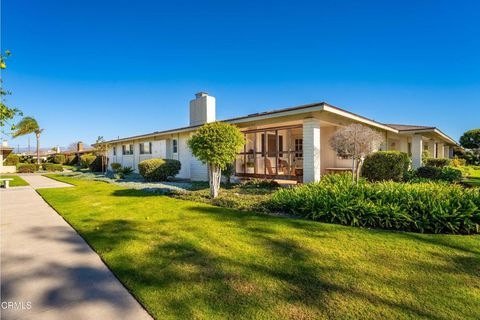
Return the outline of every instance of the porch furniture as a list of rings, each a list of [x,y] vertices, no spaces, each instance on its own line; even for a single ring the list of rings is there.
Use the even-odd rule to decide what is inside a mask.
[[[14,180],[11,178],[0,178],[0,181],[5,189],[8,189],[9,187],[9,182]]]
[[[326,174],[334,174],[339,173],[350,172],[353,170],[350,168],[325,168]]]

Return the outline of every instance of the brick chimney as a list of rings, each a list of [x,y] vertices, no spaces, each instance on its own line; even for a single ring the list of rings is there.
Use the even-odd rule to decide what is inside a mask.
[[[212,122],[216,121],[216,102],[215,97],[209,95],[205,92],[200,92],[195,95],[195,99],[190,101],[190,126],[201,125],[205,123]]]
[[[77,144],[77,152],[79,152],[83,151],[84,147],[83,142],[79,141]]]

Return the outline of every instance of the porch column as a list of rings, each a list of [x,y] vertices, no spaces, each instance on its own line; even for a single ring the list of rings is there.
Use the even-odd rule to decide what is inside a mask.
[[[418,134],[414,134],[412,138],[412,144],[411,148],[412,156],[412,165],[413,169],[416,169],[422,166],[422,159],[423,143],[422,136]]]
[[[308,118],[303,121],[303,183],[314,182],[318,182],[320,179],[320,123],[318,119]]]
[[[444,150],[444,143],[439,143],[437,144],[438,152],[438,158],[443,158],[445,157]]]
[[[432,139],[428,141],[428,150],[431,158],[435,158],[436,146],[435,141]]]
[[[444,158],[445,158],[449,159],[450,157],[450,147],[448,145],[444,145]]]

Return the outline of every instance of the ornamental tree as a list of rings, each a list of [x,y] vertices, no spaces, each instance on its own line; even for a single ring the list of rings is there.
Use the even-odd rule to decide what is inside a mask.
[[[341,128],[332,135],[329,141],[330,146],[337,152],[337,155],[344,157],[348,157],[352,159],[352,182],[358,181],[360,172],[365,156],[374,151],[377,150],[383,141],[383,137],[379,132],[374,130],[369,127],[359,124],[351,124],[351,125]]]
[[[188,145],[195,157],[208,166],[210,193],[212,198],[217,197],[220,186],[221,172],[226,169],[228,165],[234,161],[237,154],[245,143],[243,135],[237,127],[223,122],[212,122],[204,125],[198,129],[188,142]]]

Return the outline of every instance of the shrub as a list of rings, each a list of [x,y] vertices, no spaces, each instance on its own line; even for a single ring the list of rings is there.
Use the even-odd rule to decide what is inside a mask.
[[[463,175],[461,170],[451,167],[446,167],[442,169],[439,181],[440,180],[455,183],[462,181]]]
[[[234,163],[231,163],[227,165],[223,171],[222,169],[222,174],[226,179],[226,183],[229,184],[231,183],[231,176],[235,174],[235,167]]]
[[[352,185],[350,175],[327,175],[318,183],[307,184],[294,188],[277,190],[268,202],[268,209],[306,217],[310,219],[342,224],[346,225],[433,233],[478,233],[480,229],[480,188],[466,189],[460,186],[443,183],[400,183],[392,181],[369,183],[362,179],[357,185]]]
[[[466,165],[466,160],[461,158],[455,157],[455,158],[451,160],[450,165],[454,167],[461,167]]]
[[[133,168],[129,166],[128,166],[126,167],[125,167],[118,169],[118,173],[114,176],[116,176],[116,178],[123,179],[127,176],[131,174],[133,172]]]
[[[25,163],[19,163],[17,166],[17,172],[20,173],[33,173],[39,170],[39,165],[35,164]]]
[[[253,179],[244,183],[243,187],[251,188],[266,189],[276,189],[280,187],[279,183],[274,180],[270,179]]]
[[[362,171],[362,175],[371,181],[381,181],[386,180],[401,181],[408,170],[410,163],[407,153],[396,151],[379,151],[368,155],[365,159]]]
[[[47,164],[43,164],[43,169],[47,171],[63,171],[63,168],[61,164],[51,163],[45,163]]]
[[[446,158],[427,158],[425,162],[425,166],[442,168],[448,166],[450,163],[450,159]]]
[[[142,161],[138,164],[139,174],[147,181],[163,181],[170,177],[177,175],[181,168],[181,164],[180,161],[171,159],[163,159],[155,158]]]
[[[114,162],[112,164],[111,162],[111,167],[112,171],[116,171],[115,172],[120,170],[122,167],[122,165],[120,163]]]
[[[20,157],[18,155],[11,153],[13,154],[10,154],[5,158],[4,165],[9,166],[16,166],[20,161]]]
[[[431,166],[427,166],[423,167],[419,167],[415,173],[415,178],[423,178],[431,180],[438,180],[450,182],[460,182],[462,179],[462,171],[458,169],[451,167],[445,167],[443,168]]]
[[[58,154],[53,157],[53,163],[58,164],[64,164],[66,161],[66,156],[63,154]]]
[[[20,159],[20,163],[35,163],[35,161],[32,156],[23,155],[19,157]]]
[[[80,157],[80,165],[84,168],[89,168],[94,161],[96,160],[96,156],[91,154],[86,154],[81,156]]]

